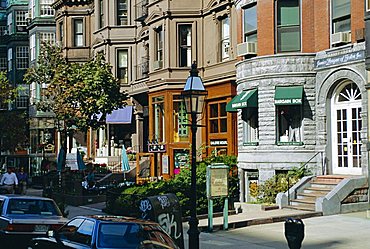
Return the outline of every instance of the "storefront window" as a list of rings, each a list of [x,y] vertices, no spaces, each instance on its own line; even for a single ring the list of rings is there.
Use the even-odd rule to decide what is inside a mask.
[[[226,106],[226,102],[219,102],[221,103],[210,104],[209,106],[209,110],[210,116],[209,121],[210,133],[216,133],[227,132],[227,119]]]
[[[187,141],[188,141],[189,133],[189,126],[186,125],[190,122],[188,122],[185,106],[182,99],[178,96],[174,96],[173,99],[173,122],[174,128],[174,142]]]
[[[244,132],[243,139],[243,143],[246,144],[256,145],[258,142],[258,109],[256,108],[251,107],[249,108],[243,108],[242,111],[243,128],[243,134]]]
[[[156,97],[152,98],[153,112],[153,121],[154,119],[153,125],[153,129],[154,133],[153,135],[153,139],[155,139],[159,142],[164,142],[165,138],[164,134],[165,128],[164,101],[164,96],[159,96],[161,97]]]
[[[280,105],[276,106],[277,112],[277,126],[278,136],[277,138],[278,144],[281,143],[300,144],[303,142],[302,131],[302,105]]]

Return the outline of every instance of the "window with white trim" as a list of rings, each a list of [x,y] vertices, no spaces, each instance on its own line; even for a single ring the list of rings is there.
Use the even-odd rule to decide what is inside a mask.
[[[29,47],[27,46],[19,46],[17,47],[16,48],[16,63],[17,69],[26,69],[28,68],[29,56]]]
[[[33,19],[35,16],[35,11],[36,7],[35,4],[35,0],[30,0],[29,7],[29,14],[31,19]]]
[[[5,33],[7,29],[7,27],[5,26],[0,26],[0,34],[1,36],[5,35]]]
[[[36,34],[32,34],[30,37],[30,60],[33,61],[36,59]]]
[[[277,7],[276,36],[276,44],[278,53],[285,52],[293,52],[301,50],[301,43],[300,6],[300,0],[278,0],[276,9]]]
[[[332,0],[332,33],[345,32],[351,31],[351,0]]]
[[[221,60],[223,61],[229,59],[230,40],[230,19],[228,16],[220,20],[221,28]]]
[[[127,76],[128,68],[128,50],[124,49],[122,50],[117,50],[117,78],[123,83],[127,83],[128,81],[128,74]]]
[[[59,22],[59,41],[61,46],[63,46],[64,36],[64,29],[63,31],[64,27],[63,22]]]
[[[82,47],[83,45],[84,40],[83,37],[83,20],[81,19],[75,19],[74,22],[74,46],[77,47]]]
[[[40,0],[40,16],[53,16],[55,15],[55,11],[51,6],[51,4],[55,1],[53,0]]]
[[[277,117],[277,130],[278,134],[277,138],[278,144],[280,143],[299,144],[303,142],[302,130],[303,110],[302,105],[276,105]]]
[[[192,31],[191,33],[192,25],[190,24],[182,24],[178,26],[179,47],[179,67],[190,67],[192,62],[192,47],[191,49],[192,41]]]
[[[54,44],[55,42],[55,33],[51,32],[43,32],[41,33],[40,34],[40,41],[43,43],[47,43]]]
[[[7,71],[7,57],[0,57],[0,71]]]
[[[246,107],[248,108],[243,108],[242,111],[241,115],[243,122],[243,143],[246,144],[258,143],[258,115],[258,108],[254,107]]]
[[[158,61],[162,62],[163,60],[163,51],[164,43],[163,30],[162,25],[155,30],[155,48],[156,52],[155,56],[155,60]]]
[[[28,106],[29,99],[29,95],[28,86],[26,85],[20,85],[20,90],[18,91],[18,95],[15,102],[16,106],[16,108],[21,109],[27,108]]]
[[[13,16],[12,12],[10,12],[7,17],[7,18],[8,34],[12,34],[13,32]]]
[[[26,31],[27,24],[26,15],[27,11],[16,11],[16,27],[17,31],[24,32]]]
[[[246,7],[243,11],[244,26],[243,27],[244,37],[244,41],[247,42],[252,42],[256,43],[257,41],[257,6],[258,5],[254,4]]]
[[[12,48],[9,48],[8,51],[8,71],[12,71],[12,61],[13,57],[12,52],[13,54]]]
[[[126,25],[128,24],[127,11],[128,13],[127,6],[127,0],[117,0],[117,25],[123,26],[121,25]]]
[[[104,26],[104,0],[100,0],[99,3],[100,7],[99,20],[99,28],[105,27]]]

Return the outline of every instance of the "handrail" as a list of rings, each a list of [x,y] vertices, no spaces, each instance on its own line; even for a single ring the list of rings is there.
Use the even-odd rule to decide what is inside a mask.
[[[315,153],[311,158],[300,167],[301,169],[307,166],[308,163],[310,162],[319,154],[323,155],[324,152],[322,151],[318,151],[320,152]],[[288,197],[287,195],[288,199],[288,204],[289,206],[291,202],[289,188],[290,190],[289,178],[288,176]],[[323,159],[322,170],[322,174],[326,173],[324,171],[325,166],[325,162]],[[297,194],[297,189],[295,189],[294,192],[294,198],[296,198]],[[323,157],[322,155],[321,157]]]

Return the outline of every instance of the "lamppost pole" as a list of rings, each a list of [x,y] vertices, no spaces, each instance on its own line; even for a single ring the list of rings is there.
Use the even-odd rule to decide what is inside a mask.
[[[185,106],[187,114],[190,114],[191,120],[190,129],[191,127],[191,139],[192,142],[191,147],[191,167],[190,210],[189,228],[188,232],[189,238],[189,249],[199,249],[199,234],[197,214],[197,203],[196,170],[196,135],[198,126],[197,123],[197,115],[202,113],[204,106],[207,93],[204,86],[201,78],[199,77],[196,63],[194,62],[191,67],[190,74],[186,81],[184,89],[181,94],[184,101]]]
[[[198,227],[197,211],[196,210],[197,206],[196,204],[197,200],[196,171],[196,144],[197,122],[196,117],[197,119],[197,113],[191,113],[191,134],[192,138],[191,163],[191,188],[190,201],[191,203],[190,208],[189,231],[188,229],[189,241],[189,248],[199,249],[199,235],[200,233]]]

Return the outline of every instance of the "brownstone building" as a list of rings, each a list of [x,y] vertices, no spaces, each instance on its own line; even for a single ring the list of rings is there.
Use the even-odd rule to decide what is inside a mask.
[[[57,39],[61,42],[65,56],[71,61],[84,61],[99,52],[103,52],[108,62],[112,63],[114,72],[121,82],[123,90],[128,91],[130,98],[129,107],[121,112],[129,118],[108,124],[106,129],[91,131],[87,142],[89,156],[114,162],[118,157],[121,146],[130,147],[152,162],[150,171],[139,170],[140,178],[161,177],[168,178],[179,172],[184,165],[184,159],[188,156],[190,149],[190,128],[184,124],[189,123],[180,96],[193,61],[197,62],[198,68],[208,93],[207,104],[204,114],[199,122],[205,126],[198,133],[198,149],[203,145],[205,154],[213,153],[235,155],[237,151],[236,114],[226,112],[226,105],[235,95],[235,71],[237,34],[237,19],[233,1],[171,1],[167,0],[159,1],[145,0],[141,1],[119,0],[71,1],[61,0],[54,3],[56,10]]]

